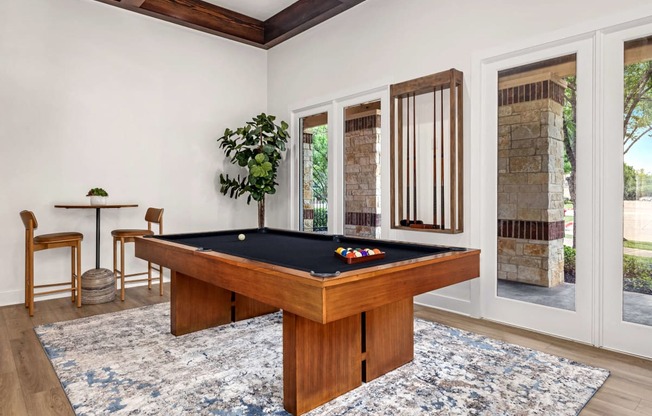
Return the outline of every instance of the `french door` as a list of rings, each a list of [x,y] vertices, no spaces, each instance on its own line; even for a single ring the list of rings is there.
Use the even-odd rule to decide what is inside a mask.
[[[593,39],[587,38],[523,54],[517,54],[487,62],[482,67],[482,110],[483,206],[483,256],[481,276],[482,315],[486,318],[585,342],[592,342],[593,324],[592,300],[595,287],[592,262],[594,258],[593,167],[592,159],[593,149]]]
[[[389,200],[382,195],[382,189],[388,189],[389,176],[383,173],[383,165],[388,166],[388,141],[382,139],[381,131],[388,131],[388,118],[383,116],[384,109],[388,108],[388,90],[384,87],[297,110],[292,112],[293,150],[297,155],[291,178],[295,195],[290,214],[297,229],[310,232],[324,232],[373,238],[387,237],[388,217],[380,214],[389,210]]]
[[[601,258],[603,286],[603,343],[605,347],[652,358],[652,137],[650,133],[652,129],[652,24],[605,34],[603,38],[602,73],[603,99],[603,144],[602,161],[603,167],[602,204],[604,208],[601,224],[603,232]]]
[[[333,171],[329,166],[329,160],[332,160],[333,147],[330,138],[333,127],[331,109],[327,106],[322,106],[309,109],[296,114],[293,119],[296,126],[295,137],[298,165],[296,169],[298,182],[295,186],[299,195],[297,211],[298,230],[308,232],[333,232],[333,210],[328,207],[332,207],[334,183]]]
[[[527,53],[515,53],[485,60],[481,64],[481,126],[483,162],[482,199],[487,208],[483,215],[483,257],[481,283],[482,317],[641,356],[652,357],[652,24],[598,31],[581,39],[545,46]]]

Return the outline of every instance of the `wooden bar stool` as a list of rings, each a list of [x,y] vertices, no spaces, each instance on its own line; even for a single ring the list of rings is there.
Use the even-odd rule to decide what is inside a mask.
[[[160,235],[163,231],[163,208],[153,208],[149,207],[144,218],[148,225],[148,229],[118,229],[112,231],[113,241],[113,268],[116,279],[116,290],[117,288],[117,280],[120,279],[121,300],[125,301],[125,283],[130,283],[148,281],[148,288],[151,289],[152,285],[152,270],[158,271],[159,275],[160,296],[163,296],[163,272],[161,266],[155,267],[148,260],[148,268],[146,272],[126,274],[124,262],[124,247],[125,243],[135,242],[135,238],[155,234],[152,228],[152,224],[158,224],[158,231]],[[131,279],[127,282],[124,280],[128,277],[147,275],[147,278],[137,279]],[[118,243],[120,243],[120,268],[117,267]]]
[[[34,316],[34,296],[70,291],[72,292],[72,301],[77,303],[77,307],[81,307],[81,243],[83,239],[83,234],[76,232],[65,232],[46,234],[34,236],[34,230],[38,228],[38,223],[33,212],[26,210],[20,211],[20,216],[25,227],[25,307],[29,308],[29,315]],[[59,248],[62,247],[71,247],[71,281],[67,282],[38,285],[34,285],[34,252],[49,249]],[[35,293],[35,289],[63,286],[71,286],[68,288],[58,289]]]

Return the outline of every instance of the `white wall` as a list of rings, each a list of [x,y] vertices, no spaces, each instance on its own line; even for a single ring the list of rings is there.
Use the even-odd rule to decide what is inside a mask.
[[[24,229],[17,213],[23,209],[34,210],[40,225],[37,233],[76,230],[84,233],[83,270],[94,267],[95,235],[94,211],[54,209],[56,203],[89,203],[85,195],[90,187],[103,187],[110,193],[110,202],[138,203],[140,207],[102,211],[102,267],[112,267],[110,229],[143,227],[146,206],[165,207],[165,231],[171,233],[257,225],[255,206],[247,207],[244,201],[234,201],[217,193],[216,173],[223,168],[224,158],[215,141],[227,127],[235,127],[266,108],[266,51],[88,0],[0,0],[0,200],[0,229],[4,232],[0,244],[0,305],[22,302]],[[36,253],[36,271],[38,282],[60,281],[69,271],[68,250],[59,249]]]
[[[532,1],[508,0],[489,2],[482,0],[414,0],[398,2],[391,0],[368,0],[354,8],[270,50],[268,59],[269,111],[289,119],[292,111],[441,71],[454,67],[464,72],[465,129],[465,220],[466,230],[463,234],[453,235],[388,230],[390,238],[440,244],[468,246],[481,248],[480,215],[483,203],[479,198],[479,167],[483,156],[478,154],[480,136],[471,139],[472,100],[477,98],[470,95],[472,82],[479,74],[472,74],[474,56],[485,54],[489,50],[500,49],[504,52],[557,40],[561,37],[600,28],[600,22],[612,22],[615,15],[631,15],[632,19],[644,16],[631,11],[649,7],[649,0],[636,0]],[[479,309],[471,301],[478,288],[477,282],[464,283],[438,291],[438,296],[430,294],[420,296],[417,301],[478,315]],[[289,200],[293,197],[290,185],[290,163],[279,178],[284,182],[282,198]],[[293,224],[288,211],[275,211],[274,221],[281,226]],[[389,134],[383,133],[384,148],[388,149]],[[388,200],[382,212],[389,212]],[[385,176],[383,183],[390,183]]]
[[[265,110],[290,122],[290,111],[455,67],[465,73],[466,232],[455,236],[409,232],[388,232],[391,238],[453,245],[480,246],[480,210],[483,202],[477,199],[478,167],[468,161],[481,162],[477,142],[471,142],[472,56],[487,50],[534,39],[541,43],[559,38],[559,32],[590,30],[593,21],[612,20],[614,15],[649,5],[649,0],[619,0],[523,2],[519,0],[489,1],[370,0],[276,47],[265,51],[126,11],[91,0],[0,0],[0,227],[6,235],[0,242],[0,305],[21,302],[23,294],[23,229],[17,214],[22,209],[31,209],[38,215],[41,233],[75,229],[85,233],[83,269],[94,265],[94,212],[53,209],[55,203],[86,203],[85,192],[96,185],[108,189],[112,201],[140,203],[139,209],[108,210],[103,213],[102,265],[111,265],[110,229],[144,225],[143,217],[146,206],[164,206],[166,233],[256,225],[255,207],[221,196],[216,189],[216,174],[225,164],[215,140],[225,128],[237,126],[255,114]],[[290,163],[284,163],[280,178],[280,194],[269,199],[268,222],[271,226],[290,227]],[[68,272],[67,254],[62,250],[37,253],[37,274],[49,281]],[[471,298],[471,285],[463,284],[443,291],[449,301],[438,299],[439,305],[465,310]],[[421,301],[435,303],[426,295]]]

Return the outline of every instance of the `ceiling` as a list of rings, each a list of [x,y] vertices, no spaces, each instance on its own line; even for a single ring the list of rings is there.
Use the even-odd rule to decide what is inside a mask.
[[[101,2],[184,26],[258,47],[268,49],[355,6],[365,0],[189,0],[96,0]]]
[[[259,20],[264,21],[288,7],[297,1],[295,0],[203,0],[214,5],[222,7],[254,18]]]

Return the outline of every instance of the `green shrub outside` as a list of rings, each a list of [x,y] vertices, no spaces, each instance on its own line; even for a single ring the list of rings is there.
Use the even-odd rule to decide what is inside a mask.
[[[569,246],[564,246],[564,274],[570,274],[575,275],[575,266],[576,250]]]
[[[644,258],[625,254],[623,257],[623,266],[624,288],[626,290],[641,293],[652,294],[652,259]]]
[[[652,294],[652,259],[650,259],[624,254],[623,257],[623,269],[624,289],[628,291],[648,294]],[[576,250],[568,246],[564,246],[564,267],[565,281],[574,283],[576,267]]]
[[[328,221],[328,209],[326,208],[315,208],[314,210],[314,214],[313,227],[316,228],[323,228],[327,227]]]
[[[625,254],[623,257],[623,272],[624,278],[651,278],[651,271],[650,267],[652,264],[652,259],[648,260],[644,258]]]

